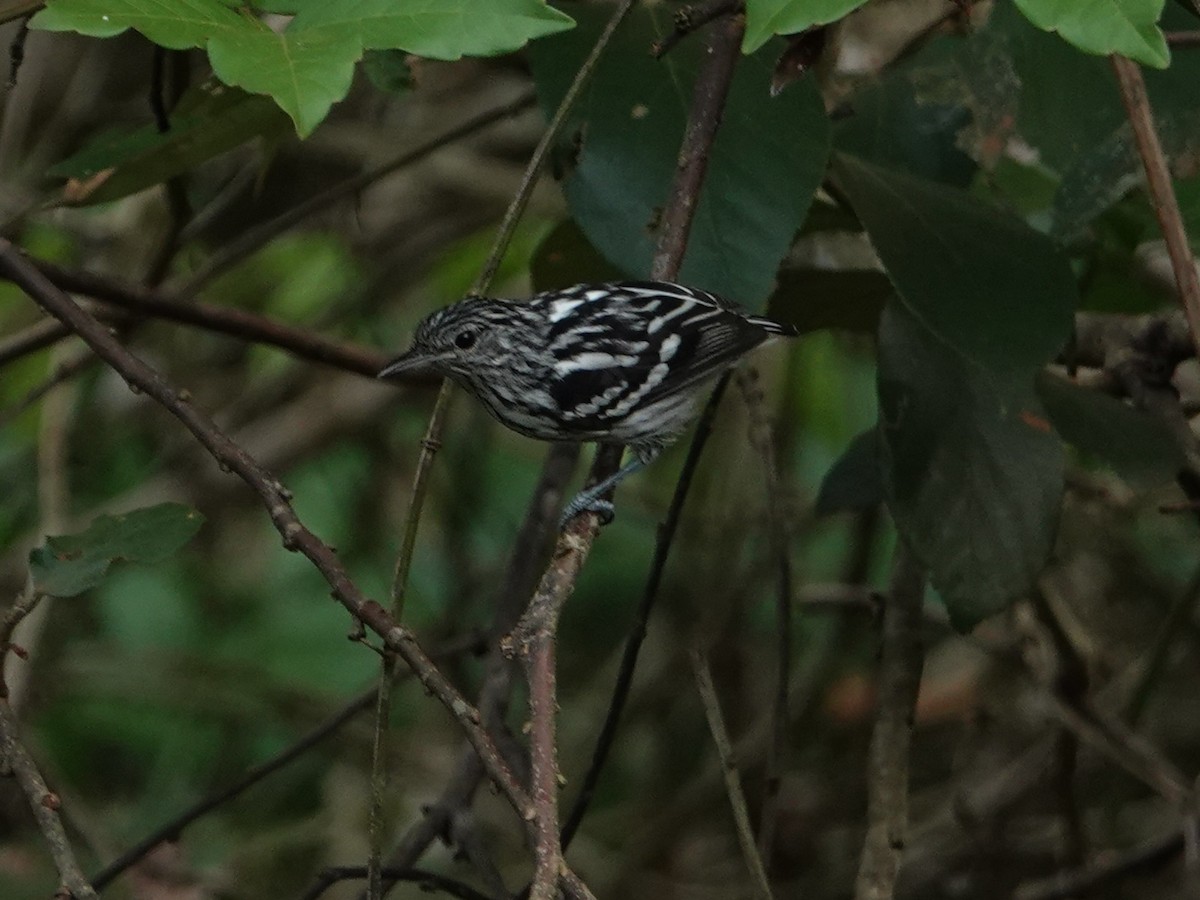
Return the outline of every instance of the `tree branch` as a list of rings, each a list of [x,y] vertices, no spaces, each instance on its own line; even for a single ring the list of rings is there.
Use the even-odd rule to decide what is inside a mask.
[[[17,283],[48,312],[65,323],[130,384],[147,395],[180,420],[223,468],[238,475],[261,499],[287,550],[304,553],[331,586],[333,596],[359,621],[382,638],[385,646],[402,657],[422,683],[460,723],[494,782],[524,821],[532,815],[529,797],[515,778],[480,721],[478,711],[465,699],[433,663],[409,630],[399,625],[379,603],[363,595],[333,551],[300,521],[290,502],[290,494],[278,480],[235,443],[155,370],[121,346],[102,324],[54,286],[7,241],[0,238],[0,274]]]
[[[925,580],[923,571],[902,540],[896,546],[889,596],[883,615],[882,661],[880,666],[878,712],[869,747],[867,831],[856,881],[855,900],[889,900],[893,897],[908,827],[908,767],[915,708],[924,661],[920,633]]]
[[[1194,346],[1200,350],[1200,281],[1174,190],[1168,165],[1156,129],[1142,74],[1138,65],[1125,57],[1114,55],[1111,60],[1145,171],[1152,204],[1165,240],[1175,275],[1180,302],[1185,313]]]
[[[519,653],[530,679],[532,794],[539,809],[535,855],[537,862],[530,900],[553,900],[554,880],[563,855],[557,826],[559,777],[555,744],[556,687],[555,678],[556,631],[562,607],[572,591],[598,531],[598,518],[594,513],[576,517],[561,534],[551,562],[525,615],[510,638],[509,646]],[[745,17],[735,16],[712,27],[709,55],[697,78],[680,154],[680,162],[662,221],[659,244],[649,275],[654,280],[667,280],[676,275],[681,264],[711,146],[717,130],[740,51]],[[604,453],[598,453],[591,477],[599,477],[608,464]]]
[[[98,896],[83,874],[75,857],[58,812],[60,800],[47,786],[31,756],[20,742],[18,726],[8,702],[0,699],[0,757],[15,777],[28,802],[39,827],[47,842],[64,889],[76,900],[91,900]]]

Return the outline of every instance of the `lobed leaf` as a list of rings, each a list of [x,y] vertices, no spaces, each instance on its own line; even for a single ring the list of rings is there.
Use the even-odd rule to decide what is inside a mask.
[[[838,20],[864,4],[867,0],[746,0],[746,28],[743,40],[743,53],[753,53],[769,41],[773,36],[799,33],[813,26],[827,24]]]
[[[181,504],[165,503],[132,511],[123,515],[97,517],[86,530],[78,534],[46,538],[46,543],[30,552],[29,565],[35,589],[42,593],[62,597],[73,596],[99,583],[114,560],[151,563],[161,561],[175,552],[195,534],[203,522],[203,515]]]
[[[1165,38],[1157,23],[1163,12],[1164,0],[1015,0],[1016,4],[1032,23],[1043,30],[1056,32],[1065,40],[1086,52],[1098,55],[1121,54],[1155,68],[1165,69],[1171,60]]]

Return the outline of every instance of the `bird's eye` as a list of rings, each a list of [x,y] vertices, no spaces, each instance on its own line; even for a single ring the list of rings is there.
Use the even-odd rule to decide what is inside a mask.
[[[454,338],[454,342],[457,347],[461,349],[469,349],[476,343],[476,333],[471,330],[463,330],[456,334]]]

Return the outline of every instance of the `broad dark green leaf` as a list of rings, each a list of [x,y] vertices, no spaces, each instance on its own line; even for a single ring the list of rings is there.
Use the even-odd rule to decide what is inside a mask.
[[[829,328],[875,334],[882,308],[895,293],[886,275],[876,270],[790,269],[781,270],[766,313],[773,318],[792,324],[804,333]]]
[[[73,179],[73,184],[66,189],[64,200],[74,205],[87,205],[115,200],[193,169],[202,163],[254,137],[278,135],[287,130],[288,120],[276,104],[266,97],[231,88],[215,80],[210,80],[188,91],[171,116],[171,129],[164,134],[149,125],[134,130],[101,135],[77,153],[48,170],[48,177]]]
[[[566,220],[558,225],[545,237],[537,248],[530,263],[530,275],[533,287],[537,291],[560,289],[581,283],[619,280],[625,276],[597,252],[573,220]]]
[[[1159,485],[1172,481],[1186,463],[1178,445],[1161,419],[1138,410],[1118,399],[1098,391],[1081,387],[1059,376],[1043,374],[1037,380],[1037,390],[1056,429],[1066,441],[1084,453],[1110,466],[1125,479],[1149,485]]]
[[[822,480],[815,506],[816,515],[823,516],[842,511],[871,509],[884,502],[885,496],[881,475],[880,450],[880,438],[876,428],[872,428],[855,437],[846,450],[834,463]]]
[[[889,506],[900,529],[929,571],[955,622],[962,628],[997,610],[1029,588],[1050,551],[1061,494],[1063,451],[1033,392],[1034,373],[1065,344],[1071,327],[1077,292],[1071,270],[1051,240],[1019,220],[966,193],[839,154],[834,167],[837,182],[865,228],[899,297],[885,309],[881,323],[878,380],[883,471]]]
[[[62,597],[73,596],[99,583],[112,562],[118,560],[151,563],[161,561],[175,552],[194,535],[204,521],[197,511],[179,504],[165,503],[116,516],[99,516],[85,531],[78,534],[47,538],[45,544],[31,551],[29,563],[35,589],[42,593]]]
[[[880,327],[878,380],[883,474],[890,508],[900,530],[929,571],[931,582],[942,595],[954,625],[964,630],[1006,606],[1029,589],[1046,562],[1053,543],[1063,484],[1064,452],[1029,384],[1003,383],[947,345],[899,302],[885,309]]]
[[[680,278],[685,282],[721,293],[748,307],[760,306],[769,294],[777,265],[790,245],[824,173],[828,152],[829,128],[821,97],[810,77],[799,81],[774,98],[768,94],[772,68],[781,45],[773,44],[740,61],[709,164]],[[686,40],[659,62],[649,56],[650,45],[673,27],[669,7],[636,6],[598,66],[590,92],[582,99],[576,120],[580,141],[566,190],[573,217],[598,250],[629,276],[647,276],[657,236],[656,223],[674,174],[696,70],[704,54],[704,39]],[[610,11],[602,6],[571,7],[580,24],[577,29],[533,44],[529,52],[543,107],[555,109]]]
[[[1120,54],[1157,68],[1166,68],[1171,59],[1164,36],[1157,24],[1162,13],[1165,0],[1092,0],[1086,3],[1079,0],[1015,0],[1018,6],[1033,23],[1044,30],[1057,32],[1068,42],[1089,53],[1102,56]]]
[[[904,306],[938,338],[966,357],[967,361],[999,376],[1023,373],[1031,380],[1033,370],[1060,350],[1070,332],[1077,288],[1069,265],[1051,240],[1020,220],[964,192],[879,167],[839,153],[833,165],[837,180],[863,224]]]

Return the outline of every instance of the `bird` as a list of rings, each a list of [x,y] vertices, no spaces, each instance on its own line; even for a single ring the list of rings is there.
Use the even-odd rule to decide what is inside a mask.
[[[652,461],[684,431],[695,417],[704,387],[749,352],[773,338],[798,336],[794,326],[749,313],[714,293],[666,281],[614,281],[545,291],[519,301],[472,296],[428,314],[416,327],[410,347],[378,372],[383,380],[426,373],[447,376],[480,401],[492,416],[515,432],[544,441],[569,442],[594,441],[627,445],[632,458],[614,474],[580,493],[563,508],[561,528],[582,511],[596,512],[605,525],[613,516],[613,504],[602,495]]]

